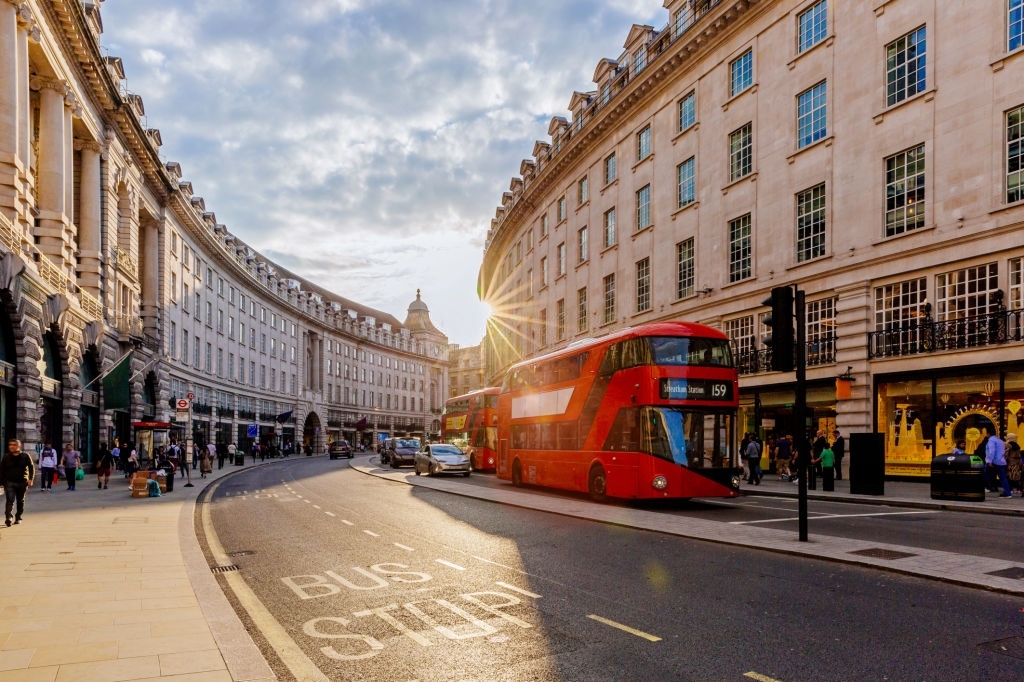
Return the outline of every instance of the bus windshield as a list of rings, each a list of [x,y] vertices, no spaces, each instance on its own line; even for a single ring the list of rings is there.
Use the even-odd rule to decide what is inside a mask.
[[[604,445],[605,450],[639,451],[691,468],[722,467],[733,466],[732,438],[733,417],[726,413],[661,406],[624,407],[619,412]]]
[[[652,355],[652,364],[659,365],[723,366],[732,366],[730,349],[728,341],[714,339],[679,337],[651,337],[649,341]]]

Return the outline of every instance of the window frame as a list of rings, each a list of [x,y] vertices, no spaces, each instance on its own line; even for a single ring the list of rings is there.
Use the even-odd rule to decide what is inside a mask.
[[[803,149],[828,136],[828,95],[827,80],[822,80],[797,95],[797,149]]]
[[[753,57],[752,48],[747,48],[743,53],[736,58],[730,61],[729,66],[730,79],[729,86],[730,98],[734,97],[752,87],[753,83]]]

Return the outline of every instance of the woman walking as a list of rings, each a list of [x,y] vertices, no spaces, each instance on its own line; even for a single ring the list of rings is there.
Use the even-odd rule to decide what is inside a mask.
[[[57,452],[51,447],[49,443],[46,443],[44,449],[40,452],[39,467],[41,471],[41,488],[43,492],[50,492],[55,478],[56,469],[58,464]]]
[[[65,472],[65,476],[67,483],[67,491],[75,491],[76,477],[77,471],[81,464],[80,454],[72,448],[72,444],[68,443],[64,446],[62,461]]]

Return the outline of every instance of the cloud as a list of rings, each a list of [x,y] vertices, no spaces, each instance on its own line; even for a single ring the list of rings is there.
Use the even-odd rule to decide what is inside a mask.
[[[564,116],[573,91],[594,89],[590,80],[599,58],[617,56],[633,22],[661,27],[668,19],[660,0],[508,0],[453,0],[443,3],[374,0],[242,1],[107,0],[103,6],[105,48],[123,59],[129,90],[144,97],[148,126],[162,130],[164,160],[180,161],[185,176],[229,230],[277,263],[337,293],[400,318],[420,287],[435,324],[463,346],[478,342],[484,332],[482,306],[476,299],[476,282],[484,238],[501,197],[537,140],[546,140],[550,116]]]

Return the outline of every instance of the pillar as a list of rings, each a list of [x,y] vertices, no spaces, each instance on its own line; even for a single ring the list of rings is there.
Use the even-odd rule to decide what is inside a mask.
[[[37,197],[39,212],[38,221],[34,231],[38,239],[39,249],[59,267],[64,266],[64,229],[67,207],[65,203],[66,197],[65,133],[66,125],[64,99],[67,87],[63,82],[39,79],[38,83],[40,92],[39,149],[37,188]]]
[[[81,144],[80,213],[78,223],[79,271],[78,284],[99,300],[100,296],[102,257],[101,226],[101,204],[100,145],[95,142],[86,142]]]
[[[141,296],[141,315],[145,332],[149,336],[158,338],[158,325],[160,308],[159,291],[160,256],[160,223],[155,220],[150,220],[144,225],[140,226],[141,243],[140,274]]]

